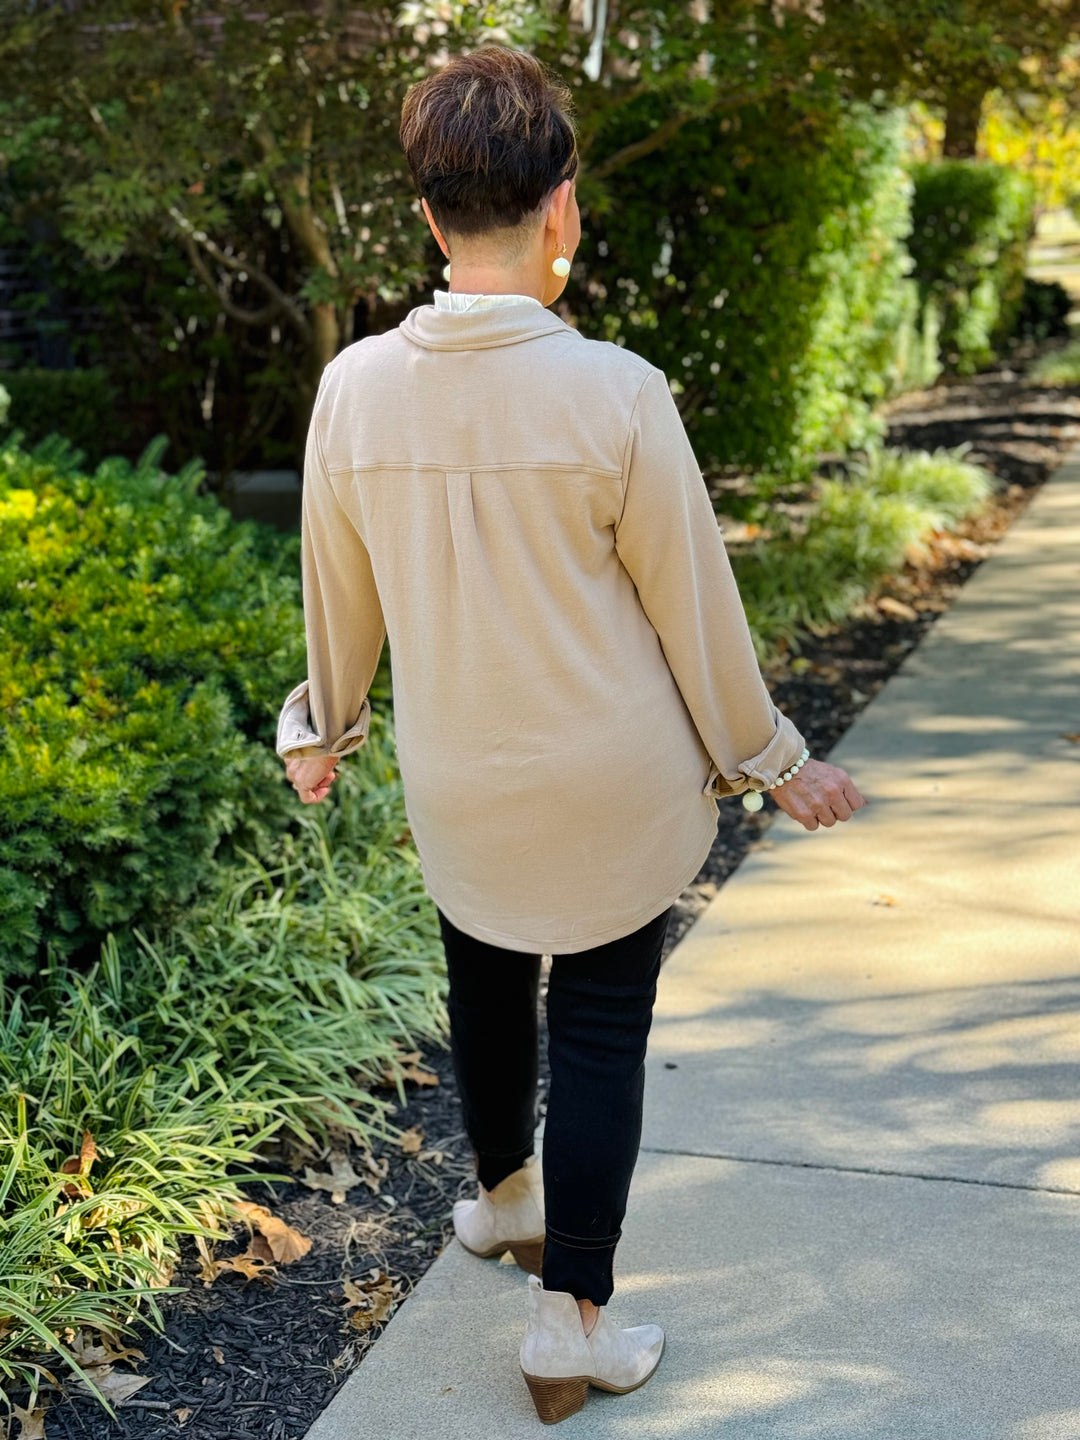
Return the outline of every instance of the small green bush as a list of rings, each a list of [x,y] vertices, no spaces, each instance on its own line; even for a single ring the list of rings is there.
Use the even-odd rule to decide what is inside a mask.
[[[940,356],[941,311],[937,300],[931,296],[921,303],[917,282],[910,278],[903,280],[904,296],[897,329],[894,365],[888,378],[887,399],[903,393],[932,386],[941,374],[943,367]]]
[[[119,452],[130,435],[117,391],[102,366],[79,369],[55,370],[29,368],[3,371],[3,384],[10,396],[10,407],[6,417],[0,414],[0,423],[21,430],[23,447],[31,447],[58,431],[93,464]]]
[[[954,159],[914,164],[912,171],[915,187],[912,208],[912,230],[908,240],[923,305],[936,302],[941,314],[940,344],[946,368],[967,375],[990,363],[1013,333],[1023,298],[1027,249],[1034,229],[1035,190],[1031,178],[1009,167],[982,161]]]
[[[913,317],[917,299],[905,275],[911,263],[903,242],[910,225],[911,182],[903,165],[904,115],[856,103],[836,115],[802,114],[796,103],[778,97],[725,117],[689,122],[660,150],[606,180],[604,197],[593,197],[581,252],[588,280],[575,288],[575,308],[583,331],[637,350],[667,372],[702,463],[809,477],[821,451],[840,452],[878,440],[884,428],[875,403],[904,384],[918,363],[914,318],[906,357],[897,349],[905,313]],[[654,97],[627,106],[603,143],[612,149],[664,117]]]
[[[759,658],[767,659],[781,646],[798,650],[800,632],[842,622],[883,577],[899,567],[908,548],[932,531],[948,528],[983,503],[998,483],[990,472],[965,460],[968,444],[949,450],[910,452],[872,446],[865,459],[852,464],[846,477],[822,480],[807,520],[798,525],[779,515],[772,521],[769,538],[759,537],[749,549],[732,554],[732,562]]]
[[[1025,378],[1028,384],[1040,386],[1069,386],[1080,385],[1080,339],[1061,348],[1039,357],[1030,368]]]
[[[56,963],[33,984],[0,986],[0,1375],[32,1385],[37,1370],[52,1363],[78,1368],[63,1332],[84,1325],[114,1329],[160,1318],[156,1300],[177,1259],[181,1235],[220,1236],[259,1146],[283,1128],[302,1141],[324,1143],[339,1126],[361,1143],[394,1131],[387,1100],[372,1095],[371,1084],[388,1074],[400,1087],[406,1051],[446,1037],[445,972],[437,920],[408,831],[391,725],[379,712],[367,746],[342,770],[328,802],[302,811],[299,835],[289,835],[266,856],[240,854],[218,869],[216,885],[173,926],[136,932],[140,963],[124,963],[117,935],[108,937],[87,975]],[[74,1178],[60,1167],[81,1150],[87,1132],[97,1153],[81,1177],[82,1196],[64,1195]]]
[[[304,633],[299,591],[298,537],[268,532],[251,522],[236,522],[215,500],[195,494],[202,472],[197,461],[173,477],[158,468],[163,438],[136,463],[107,460],[91,475],[80,470],[78,453],[55,438],[25,453],[17,432],[0,446],[0,638],[6,663],[0,682],[0,972],[27,973],[48,954],[73,956],[115,928],[179,913],[197,890],[226,837],[249,846],[296,814],[274,750],[275,719],[282,697],[304,672]]]
[[[1049,339],[1068,338],[1071,332],[1068,320],[1074,303],[1068,291],[1058,281],[1044,282],[1025,275],[1024,286],[1013,334],[1015,339],[1042,342]]]

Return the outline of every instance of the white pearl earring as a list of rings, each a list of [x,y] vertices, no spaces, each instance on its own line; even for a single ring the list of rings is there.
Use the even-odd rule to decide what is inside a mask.
[[[442,274],[445,281],[449,282],[451,276],[451,267],[449,262],[443,267]]]
[[[570,262],[562,253],[552,261],[551,270],[558,278],[564,278],[569,274],[571,267]],[[560,251],[565,251],[565,243],[560,246]]]

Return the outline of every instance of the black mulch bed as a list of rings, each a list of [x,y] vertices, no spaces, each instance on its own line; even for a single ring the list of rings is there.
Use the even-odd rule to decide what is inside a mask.
[[[365,1185],[349,1190],[344,1204],[298,1183],[251,1186],[248,1193],[314,1241],[307,1257],[256,1280],[225,1272],[208,1288],[201,1283],[194,1247],[187,1247],[176,1281],[191,1288],[167,1304],[166,1338],[144,1333],[137,1342],[146,1355],[137,1372],[154,1378],[110,1420],[94,1402],[82,1396],[55,1405],[47,1415],[48,1440],[157,1440],[181,1434],[193,1440],[300,1440],[380,1331],[349,1325],[345,1286],[389,1275],[405,1297],[450,1237],[451,1201],[474,1192],[471,1152],[463,1131],[447,1052],[435,1049],[423,1061],[440,1078],[438,1086],[409,1085],[408,1103],[392,1118],[404,1128],[418,1126],[424,1135],[421,1153],[408,1156],[393,1142],[377,1143],[373,1153],[390,1167],[377,1192]],[[796,671],[782,664],[766,676],[778,705],[797,722],[814,754],[825,755],[942,611],[1080,434],[1080,389],[1025,390],[1005,366],[960,383],[952,382],[892,404],[888,442],[915,449],[972,441],[971,457],[996,472],[1010,486],[988,517],[962,530],[969,543],[939,557],[938,566],[895,576],[887,588],[902,613],[872,608],[828,635],[806,638]],[[679,900],[666,939],[669,953],[750,848],[761,842],[777,809],[771,800],[753,815],[734,802],[721,804],[717,839],[703,870]],[[236,1254],[248,1244],[244,1235],[218,1254]],[[364,1157],[354,1150],[350,1158],[361,1175]],[[854,777],[872,794],[873,777]]]

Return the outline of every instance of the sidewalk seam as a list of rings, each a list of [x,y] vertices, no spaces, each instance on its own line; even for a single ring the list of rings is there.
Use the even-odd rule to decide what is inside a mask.
[[[791,1159],[772,1158],[722,1152],[691,1151],[648,1146],[642,1146],[639,1153],[719,1160],[758,1165],[772,1165],[784,1168],[801,1168],[823,1171],[951,1183],[1003,1189],[1067,1195],[1080,1200],[1080,1190],[1073,1188],[994,1180],[863,1166],[849,1166]]]

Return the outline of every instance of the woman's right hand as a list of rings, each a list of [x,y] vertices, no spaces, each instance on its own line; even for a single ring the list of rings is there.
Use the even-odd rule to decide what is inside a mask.
[[[779,807],[809,830],[815,830],[820,825],[830,827],[841,821],[850,819],[853,813],[868,803],[858,790],[850,775],[843,769],[823,761],[808,759],[792,779],[769,791]]]

